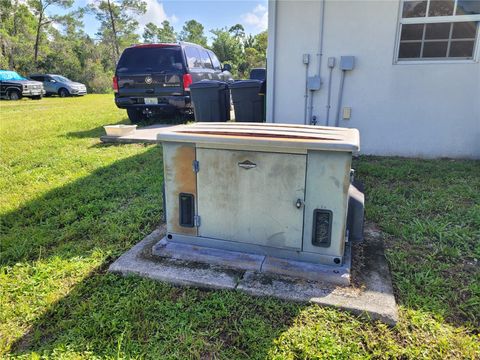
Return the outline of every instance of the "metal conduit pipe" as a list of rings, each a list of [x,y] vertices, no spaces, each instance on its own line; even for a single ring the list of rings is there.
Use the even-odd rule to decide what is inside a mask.
[[[310,89],[309,103],[308,110],[308,119],[310,119],[310,124],[313,124],[313,98],[314,90]],[[304,124],[307,125],[307,122]]]
[[[304,54],[303,57],[303,62],[305,66],[305,88],[304,99],[305,97],[304,104],[304,124],[306,125],[308,120],[307,115],[308,92],[308,78],[309,62],[309,58],[310,58],[309,54]]]
[[[327,95],[326,116],[326,126],[329,126],[329,117],[331,105],[331,100],[332,80],[333,70],[335,66],[335,59],[336,58],[332,57],[328,59],[329,74],[328,85]]]
[[[323,25],[325,18],[325,0],[321,0],[320,9],[320,30],[318,48],[318,72],[316,76],[309,77],[307,70],[306,83],[306,87],[307,93],[305,97],[305,102],[307,111],[307,115],[304,119],[304,124],[317,124],[316,118],[313,114],[313,96],[315,91],[320,90],[322,83],[322,76],[321,78],[322,70],[323,44]],[[304,56],[304,64],[306,64],[305,59],[306,53]],[[307,94],[309,90],[310,94]]]
[[[342,70],[342,72],[340,82],[338,97],[336,112],[335,121],[335,126],[337,127],[339,126],[340,110],[342,104],[343,98],[343,91],[345,76],[345,70]]]
[[[315,91],[321,88],[322,82],[321,74],[322,72],[323,45],[324,33],[325,6],[325,0],[321,0],[320,11],[320,17],[321,25],[320,23],[319,43],[318,75],[319,81],[320,81],[318,89],[311,89],[310,96],[309,113],[308,117],[310,120],[310,124],[316,124],[317,122],[313,115],[313,96]]]
[[[321,3],[321,13],[320,17],[321,21],[319,39],[319,66],[318,75],[321,79],[322,62],[323,52],[323,48],[324,28],[325,8],[325,1],[327,0],[322,0]]]
[[[340,110],[342,106],[343,98],[343,93],[345,78],[346,71],[350,71],[354,69],[355,63],[355,57],[353,56],[341,56],[340,61],[340,68],[342,71],[340,82],[338,97],[336,113],[335,122],[335,126],[337,127],[339,126],[340,118]]]

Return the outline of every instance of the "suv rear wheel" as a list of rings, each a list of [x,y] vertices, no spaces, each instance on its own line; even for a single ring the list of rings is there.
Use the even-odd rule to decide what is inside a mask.
[[[144,115],[141,111],[134,109],[127,109],[127,113],[131,123],[138,123],[146,119]]]

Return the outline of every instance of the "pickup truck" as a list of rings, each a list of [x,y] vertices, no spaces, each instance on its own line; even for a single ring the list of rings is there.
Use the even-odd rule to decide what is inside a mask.
[[[34,99],[41,99],[45,93],[45,91],[41,82],[29,80],[21,76],[14,71],[0,70],[0,98],[11,100],[18,100],[24,97],[28,97]]]

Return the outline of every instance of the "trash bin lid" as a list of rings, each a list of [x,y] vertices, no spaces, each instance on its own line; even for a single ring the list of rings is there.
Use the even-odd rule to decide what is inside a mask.
[[[242,80],[236,81],[230,84],[229,87],[232,88],[252,88],[250,87],[258,88],[260,87],[262,82],[261,80],[251,79],[249,80]]]
[[[190,89],[212,88],[216,88],[225,87],[228,85],[225,82],[217,80],[201,80],[201,81],[193,83],[190,85]]]

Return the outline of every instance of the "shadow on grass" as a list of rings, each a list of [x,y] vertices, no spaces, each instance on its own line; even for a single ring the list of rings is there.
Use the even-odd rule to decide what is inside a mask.
[[[0,265],[12,265],[18,262],[35,260],[53,255],[68,258],[84,255],[96,248],[107,249],[117,255],[139,240],[160,222],[162,211],[161,185],[162,181],[162,157],[160,147],[152,146],[149,150],[139,155],[115,162],[110,166],[97,170],[86,177],[56,189],[14,211],[7,213],[0,218],[2,241],[0,252]]]
[[[220,355],[225,358],[264,357],[276,337],[286,329],[302,306],[269,299],[259,299],[231,291],[206,291],[182,288],[135,277],[124,278],[105,273],[109,263],[155,228],[161,222],[161,191],[162,171],[161,148],[153,147],[142,154],[128,158],[96,171],[87,177],[52,191],[1,218],[3,240],[0,256],[0,263],[14,284],[8,289],[14,293],[8,306],[16,308],[15,299],[22,301],[41,315],[28,322],[29,331],[20,338],[11,337],[8,346],[14,355],[40,353],[47,355],[77,352],[79,356],[124,357],[216,358]],[[59,290],[68,294],[45,309],[42,298]],[[21,267],[34,270],[35,274],[22,273]],[[74,267],[73,274],[63,272],[64,267]],[[32,291],[31,285],[38,277],[42,278]],[[45,290],[48,282],[60,282]],[[86,275],[75,275],[75,270]]]

